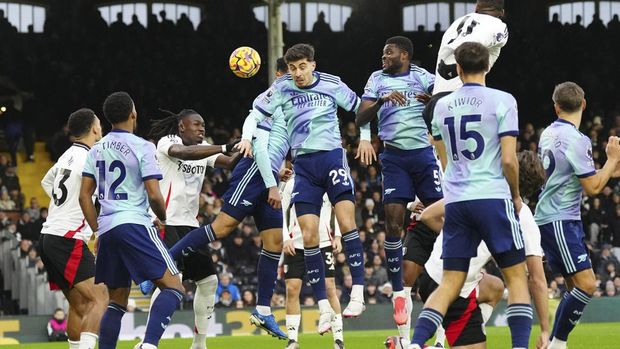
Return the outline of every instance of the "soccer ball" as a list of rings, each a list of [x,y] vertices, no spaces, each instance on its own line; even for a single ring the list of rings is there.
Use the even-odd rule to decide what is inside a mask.
[[[232,72],[238,77],[245,78],[249,78],[255,75],[259,71],[261,63],[261,58],[258,52],[252,48],[247,46],[243,46],[234,50],[230,56],[229,61],[229,66]]]

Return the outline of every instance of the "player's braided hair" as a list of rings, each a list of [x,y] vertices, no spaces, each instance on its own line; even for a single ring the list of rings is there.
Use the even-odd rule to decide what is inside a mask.
[[[149,133],[148,137],[156,142],[163,137],[169,135],[174,135],[178,134],[178,124],[180,120],[189,115],[198,114],[195,110],[191,109],[185,109],[181,110],[178,114],[172,112],[164,109],[158,109],[167,116],[162,119],[154,120],[151,123],[151,129]]]

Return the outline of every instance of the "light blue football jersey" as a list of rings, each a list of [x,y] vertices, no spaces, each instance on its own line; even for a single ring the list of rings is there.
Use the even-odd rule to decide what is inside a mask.
[[[255,109],[267,116],[272,116],[280,106],[287,125],[287,131],[293,155],[305,154],[342,148],[337,109],[340,107],[351,112],[355,112],[359,106],[359,98],[351,89],[336,76],[319,72],[314,72],[314,82],[309,86],[302,88],[296,86],[290,74],[285,75],[278,79],[254,104]]]
[[[408,101],[404,106],[388,101],[381,106],[378,112],[378,126],[380,139],[387,144],[403,150],[408,150],[424,148],[430,146],[427,127],[422,115],[425,105],[415,99],[415,95],[425,93],[432,93],[435,79],[434,75],[415,65],[411,64],[409,71],[402,74],[390,75],[378,70],[371,75],[366,85],[362,99],[374,101],[394,91],[400,91]]]
[[[591,139],[583,134],[571,123],[563,119],[558,119],[544,130],[539,141],[539,154],[546,172],[546,181],[545,186],[539,198],[535,213],[535,219],[538,225],[542,225],[561,220],[581,220],[580,208],[583,190],[579,180],[596,174],[592,153]]]
[[[443,186],[446,203],[485,199],[511,199],[510,188],[502,172],[500,138],[506,136],[519,136],[517,101],[509,93],[475,84],[465,84],[464,86],[439,100],[436,106],[432,123],[432,135],[437,140],[443,139],[446,147],[448,162],[443,179]]]
[[[91,177],[96,181],[97,187],[95,193],[101,205],[100,213],[98,217],[98,236],[119,225],[128,223],[152,226],[151,218],[147,211],[149,204],[143,181],[150,179],[162,180],[162,175],[158,165],[155,145],[131,133],[121,130],[113,130],[104,137],[89,151],[83,171],[83,176]]]
[[[254,157],[262,177],[267,188],[273,187],[277,185],[276,180],[272,174],[279,171],[288,153],[290,147],[284,115],[279,107],[271,117],[265,117],[261,112],[252,112],[249,117],[254,117],[257,122],[257,127],[252,142]]]

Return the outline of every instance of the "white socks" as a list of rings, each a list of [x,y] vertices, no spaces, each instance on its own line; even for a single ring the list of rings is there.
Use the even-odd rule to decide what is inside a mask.
[[[261,315],[263,316],[267,316],[271,315],[271,308],[268,306],[263,306],[257,305],[256,308],[257,312]]]
[[[333,337],[334,341],[339,340],[343,341],[344,343],[343,334],[343,328],[342,315],[340,314],[335,314],[331,322],[332,328]]]
[[[351,299],[354,300],[362,302],[364,301],[364,285],[353,285],[352,288],[351,295]]]
[[[318,301],[319,311],[321,313],[329,312],[333,312],[333,311],[329,302],[327,299],[323,299]]]
[[[493,310],[493,307],[490,305],[486,303],[481,303],[483,304],[479,304],[480,309],[482,314],[483,322],[483,324],[487,325],[486,324],[490,318],[492,314]]]
[[[80,341],[76,341],[68,340],[69,345],[69,349],[79,349],[80,343]]]
[[[446,337],[445,334],[445,330],[441,324],[437,329],[436,331],[435,338],[435,344],[441,344],[442,347],[444,347]]]
[[[286,325],[288,338],[291,340],[298,341],[298,334],[301,317],[301,315],[299,314],[293,314],[291,315],[287,314],[286,317]]]
[[[554,337],[551,342],[549,346],[549,349],[566,349],[566,342],[558,339]]]
[[[215,297],[218,282],[217,275],[211,275],[201,280],[196,281],[196,290],[193,303],[195,318],[195,326],[194,337],[191,349],[206,349],[206,340],[209,324],[214,311]]]
[[[82,332],[80,336],[79,349],[95,349],[98,339],[98,335],[88,332]]]
[[[403,338],[410,339],[411,315],[413,307],[413,302],[411,298],[412,287],[404,287],[403,291],[406,302],[406,310],[408,315],[408,319],[406,324],[398,326],[399,336]]]

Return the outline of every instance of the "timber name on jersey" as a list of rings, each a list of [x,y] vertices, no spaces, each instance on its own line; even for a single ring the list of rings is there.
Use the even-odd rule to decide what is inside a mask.
[[[82,240],[86,242],[90,240],[92,233],[91,229],[85,221],[79,202],[79,194],[81,186],[82,174],[83,168],[90,148],[84,144],[80,143],[74,143],[58,160],[56,164],[47,172],[41,183],[42,187],[51,199],[49,207],[49,214],[47,219],[40,234],[47,234]]]
[[[196,160],[183,160],[170,156],[168,152],[171,146],[175,144],[183,145],[181,137],[175,135],[168,135],[160,139],[157,145],[158,159],[159,166],[162,172],[163,178],[159,183],[162,194],[166,203],[167,221],[167,225],[176,226],[188,226],[197,227],[199,226],[197,218],[199,207],[199,198],[206,172],[207,167],[214,167],[216,159],[221,154],[216,154],[204,159]],[[202,145],[209,145],[206,141]]]
[[[283,239],[288,240],[293,239],[294,243],[294,248],[304,250],[302,233],[296,215],[294,205],[290,204],[294,186],[294,178],[291,178],[286,184],[282,192],[282,204],[284,217],[283,224]],[[320,213],[319,230],[320,241],[319,248],[330,247],[332,242],[332,232],[333,230],[335,236],[342,236],[337,222],[334,218],[334,229],[332,230],[332,205],[326,193],[323,197],[323,202]]]
[[[146,190],[143,182],[152,179],[161,180],[162,176],[158,165],[155,146],[151,143],[125,130],[113,129],[92,148],[87,156],[82,175],[90,177],[96,181],[97,187],[95,192],[101,205],[101,209],[98,218],[98,237],[117,226],[125,224],[142,225],[149,228],[153,226],[151,217],[148,213],[148,200]]]
[[[502,47],[507,43],[508,37],[508,32],[506,24],[496,17],[484,14],[474,13],[470,13],[460,18],[456,19],[444,33],[438,55],[436,71],[436,77],[433,94],[444,92],[451,92],[463,85],[456,71],[456,61],[454,56],[454,52],[459,46],[465,42],[476,42],[480,43],[488,48],[490,53],[489,71],[499,57]]]

